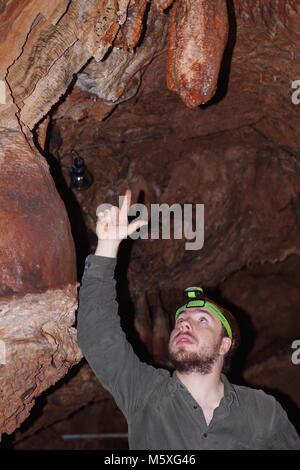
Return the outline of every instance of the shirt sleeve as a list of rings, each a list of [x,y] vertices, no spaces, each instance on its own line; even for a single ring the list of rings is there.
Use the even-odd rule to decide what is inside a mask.
[[[300,439],[298,434],[296,430],[290,421],[287,414],[278,401],[274,399],[274,410],[272,422],[272,432],[271,445],[274,450],[300,450]]]
[[[89,255],[86,260],[85,269],[79,293],[79,304],[77,324],[77,336],[80,349],[104,388],[110,392],[124,415],[128,420],[132,413],[142,405],[153,389],[163,369],[156,368],[140,361],[134,352],[121,327],[118,312],[118,304],[116,300],[116,282],[114,278],[114,272],[116,264],[116,259],[102,256]]]

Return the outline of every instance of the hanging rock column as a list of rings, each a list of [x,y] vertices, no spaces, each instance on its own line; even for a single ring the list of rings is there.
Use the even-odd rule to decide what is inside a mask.
[[[64,205],[57,192],[46,162],[40,154],[32,149],[21,131],[1,128],[0,151],[0,339],[1,343],[0,372],[0,432],[10,433],[21,424],[29,414],[36,397],[66,374],[69,368],[81,358],[76,342],[76,331],[73,326],[77,304],[75,251],[69,223]]]

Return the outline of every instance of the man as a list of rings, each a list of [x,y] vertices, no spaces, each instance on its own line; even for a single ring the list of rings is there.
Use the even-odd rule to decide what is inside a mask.
[[[148,222],[139,220],[128,223],[128,211],[130,206],[131,192],[127,189],[121,209],[114,207],[99,214],[96,230],[99,242],[95,254],[88,256],[79,296],[78,327],[78,342],[83,353],[101,383],[112,395],[128,421],[129,449],[163,450],[212,449],[300,449],[300,440],[285,412],[275,398],[261,391],[231,384],[222,372],[225,358],[232,350],[238,337],[233,318],[229,313],[205,297],[199,287],[186,290],[188,302],[177,310],[175,324],[170,336],[168,354],[175,368],[173,375],[167,370],[142,363],[134,353],[120,325],[114,275],[119,242]]]

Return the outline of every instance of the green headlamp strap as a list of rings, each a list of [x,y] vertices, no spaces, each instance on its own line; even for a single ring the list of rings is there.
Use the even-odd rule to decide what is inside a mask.
[[[184,305],[178,308],[175,314],[175,321],[181,312],[187,308],[200,307],[205,307],[208,311],[214,315],[220,320],[226,331],[230,339],[233,337],[232,330],[229,323],[225,317],[219,309],[214,305],[204,299],[199,299],[197,291],[194,295],[189,295],[197,289],[199,289],[203,296],[203,290],[200,288],[193,288],[193,291],[186,290],[185,295],[189,298],[196,298],[196,300],[190,300]]]

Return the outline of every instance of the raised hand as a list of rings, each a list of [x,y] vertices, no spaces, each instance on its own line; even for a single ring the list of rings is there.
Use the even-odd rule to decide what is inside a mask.
[[[97,218],[96,233],[98,237],[98,245],[95,254],[101,256],[116,257],[120,242],[139,228],[148,223],[146,220],[138,220],[132,221],[129,225],[128,220],[128,214],[131,202],[131,190],[126,190],[124,199],[120,210],[117,206],[113,206],[109,209],[107,209],[103,212],[97,212]]]

